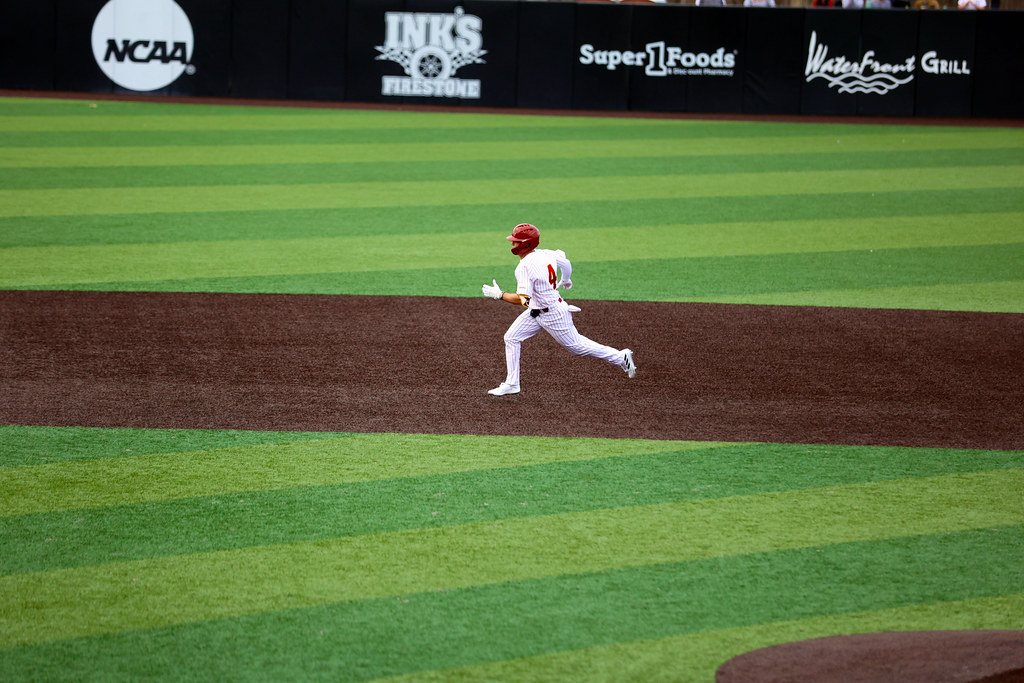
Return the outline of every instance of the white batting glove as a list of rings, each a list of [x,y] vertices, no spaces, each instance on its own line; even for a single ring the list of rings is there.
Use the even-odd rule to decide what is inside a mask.
[[[571,280],[566,279],[564,280],[559,280],[554,288],[559,289],[557,288],[572,289],[572,284]]]
[[[484,295],[496,300],[503,298],[503,293],[499,286],[497,285],[496,280],[492,280],[492,285],[484,284],[482,287],[482,291]]]

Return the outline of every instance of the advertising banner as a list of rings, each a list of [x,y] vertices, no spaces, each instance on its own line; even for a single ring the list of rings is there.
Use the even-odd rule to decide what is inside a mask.
[[[101,21],[94,34],[94,25],[100,17],[100,11],[109,6],[115,12],[117,6],[110,6],[106,0],[57,0],[57,18],[55,29],[54,87],[58,90],[109,93],[131,91],[109,76],[132,64],[127,53],[133,43],[138,44],[139,60],[147,57],[138,41],[140,37],[130,35],[127,27],[119,31]],[[108,10],[107,21],[115,15]],[[158,62],[153,68],[161,68]],[[139,71],[146,70],[140,66]]]
[[[915,87],[918,68],[915,47],[917,40],[919,12],[915,11],[862,11],[860,32],[861,42],[859,78],[865,85],[857,95],[857,115],[911,116],[914,112]]]
[[[362,101],[456,105],[515,106],[515,68],[517,53],[518,13],[513,2],[466,2],[461,4],[452,0],[410,0],[403,2],[372,0],[353,0],[350,4],[349,48],[347,58],[347,89],[349,98]]]
[[[967,116],[971,114],[973,86],[973,73],[976,68],[975,51],[976,12],[921,12],[918,31],[915,114],[926,116]]]
[[[974,95],[972,113],[976,116],[1005,117],[1024,117],[1024,97],[1020,85],[1024,80],[1024,61],[1021,57],[1021,39],[1024,34],[1024,12],[1015,11],[999,12],[977,12],[976,65],[974,73]]]
[[[59,90],[100,92],[227,96],[230,75],[230,0],[58,0],[55,30],[54,87]]]
[[[234,97],[250,97],[280,99],[287,97],[289,21],[289,4],[275,0],[246,0],[232,3],[231,78],[230,95]]]
[[[804,9],[778,7],[774,8],[751,8],[747,10],[746,39],[743,52],[744,91],[742,107],[744,112],[756,114],[800,114],[803,73],[806,59],[802,43],[804,28]]]
[[[658,111],[688,111],[687,88],[691,71],[695,73],[701,69],[697,64],[697,56],[691,48],[690,33],[692,12],[676,12],[665,6],[638,6],[633,11],[632,32],[630,48],[634,53],[633,65],[616,67],[629,71],[629,108],[635,110]]]
[[[629,106],[629,93],[630,71],[636,68],[644,69],[642,61],[646,54],[642,46],[639,51],[633,48],[631,39],[632,17],[637,8],[633,5],[593,4],[576,4],[575,40],[572,106],[577,109],[606,110],[627,110]]]
[[[537,108],[568,109],[572,107],[573,64],[576,50],[574,41],[576,12],[574,3],[519,3],[519,26],[520,34],[518,59],[516,103],[518,107]]]
[[[194,37],[191,58],[186,64],[180,76],[169,85],[170,95],[223,97],[229,95],[232,79],[232,47],[233,40],[232,11],[232,0],[175,0],[189,19]]]
[[[694,112],[713,112],[738,113],[742,111],[743,84],[743,69],[747,58],[742,52],[746,26],[747,12],[738,7],[696,7],[692,14],[688,52],[695,56],[689,60],[684,53],[683,64],[687,70],[688,98],[688,110]]]
[[[293,99],[318,100],[345,100],[346,37],[348,33],[348,7],[345,3],[334,0],[291,0],[289,6],[289,45],[287,83],[288,87],[287,97]]]
[[[713,7],[659,4],[546,2],[509,0],[13,0],[0,0],[0,88],[170,95],[621,111],[837,115],[1024,117],[1024,96],[1016,85],[1024,79],[1024,62],[1018,54],[1024,11],[942,12],[911,10]]]
[[[54,89],[54,81],[55,4],[54,0],[39,0],[32,2],[21,0],[0,0],[0,88],[11,89]]]
[[[384,77],[396,77],[404,73],[404,69],[390,60],[384,60],[382,50],[390,49],[384,46],[389,38],[386,33],[390,30],[393,34],[391,41],[397,44],[405,37],[399,34],[398,18],[390,20],[395,27],[389,30],[386,17],[405,15],[405,0],[348,0],[348,32],[346,37],[345,82],[346,97],[352,101],[369,102],[393,101],[398,103],[405,101],[401,96],[392,94],[384,95],[382,81]],[[393,54],[398,55],[397,46]]]
[[[801,113],[821,115],[854,115],[857,108],[856,94],[873,87],[874,73],[862,74],[860,47],[860,16],[863,11],[855,10],[835,11],[819,9],[804,11],[805,23],[803,44],[804,66],[802,73]]]

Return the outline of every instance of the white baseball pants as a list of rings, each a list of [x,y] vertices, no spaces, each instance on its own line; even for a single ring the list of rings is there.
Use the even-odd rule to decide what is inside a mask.
[[[562,302],[548,312],[532,318],[529,308],[520,314],[510,326],[504,336],[507,371],[506,384],[518,386],[520,382],[520,367],[521,343],[535,335],[542,329],[552,336],[556,341],[574,355],[600,358],[611,364],[621,367],[625,358],[624,352],[596,342],[580,334],[573,323],[572,314]]]

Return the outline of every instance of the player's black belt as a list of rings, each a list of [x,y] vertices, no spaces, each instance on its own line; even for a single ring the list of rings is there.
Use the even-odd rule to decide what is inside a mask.
[[[548,313],[550,310],[550,308],[544,308],[542,309],[531,309],[530,316],[536,318],[542,313]],[[559,297],[558,301],[560,302],[563,300]]]

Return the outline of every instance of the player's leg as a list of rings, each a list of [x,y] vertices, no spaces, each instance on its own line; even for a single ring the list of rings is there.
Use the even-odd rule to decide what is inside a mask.
[[[541,327],[536,318],[531,317],[528,309],[517,317],[510,326],[504,336],[507,372],[505,383],[511,386],[519,386],[520,380],[520,367],[521,343],[538,333]]]
[[[595,357],[629,371],[628,365],[632,364],[631,358],[627,361],[627,350],[621,350],[602,344],[590,339],[579,333],[573,322],[571,313],[566,310],[554,310],[539,317],[542,326],[554,339],[571,353],[578,356]]]

